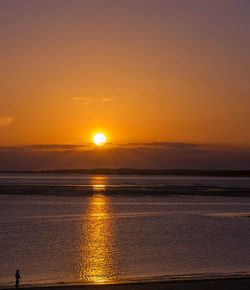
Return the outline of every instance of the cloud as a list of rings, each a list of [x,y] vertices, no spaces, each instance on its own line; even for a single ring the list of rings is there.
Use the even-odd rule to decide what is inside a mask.
[[[86,147],[86,145],[66,144],[38,144],[34,145],[30,145],[23,147],[27,149],[38,150],[78,150],[82,149]]]
[[[8,125],[10,125],[14,120],[15,119],[9,116],[0,116],[0,127]]]
[[[76,102],[82,103],[86,105],[90,104],[94,102],[94,98],[92,97],[73,97],[72,100]]]
[[[106,98],[102,98],[102,101],[105,102],[111,102],[112,100],[112,98],[104,97]]]
[[[61,151],[59,150],[66,151],[79,150],[86,149],[87,147],[87,143],[86,145],[80,144],[81,145],[75,144],[34,144],[36,145],[18,146],[0,146],[0,151],[6,151],[10,150],[15,151],[31,151],[35,150],[53,151]]]
[[[139,82],[140,85],[152,86],[165,85],[170,81],[172,80],[169,79],[158,79],[160,80],[155,80],[149,81]]]
[[[147,149],[154,150],[167,150],[170,152],[176,151],[177,152],[189,152],[193,151],[197,152],[202,150],[202,151],[222,149],[222,148],[212,144],[211,145],[207,144],[202,144],[170,142],[134,142],[130,143],[107,143],[104,149],[106,150],[117,149],[115,150],[123,149],[132,150],[130,149],[147,150]],[[96,148],[94,144],[90,143],[83,144],[38,144],[22,146],[0,146],[0,151],[14,150],[23,151],[31,150],[33,151],[37,150],[54,151],[85,151],[92,150]]]
[[[101,98],[89,97],[85,97],[79,96],[81,97],[72,97],[72,100],[75,102],[81,103],[85,105],[86,105],[96,102],[102,102],[107,103],[112,101],[112,98],[106,97]]]
[[[226,146],[212,145],[204,145],[184,143],[163,143],[159,146],[154,143],[138,143],[133,145],[116,145],[100,150],[90,144],[79,145],[69,144],[32,145],[21,147],[0,147],[0,170],[32,170],[55,169],[98,168],[125,168],[186,169],[249,169],[250,159],[250,148],[235,148]]]
[[[121,144],[121,146],[127,147],[125,146],[132,147],[141,147],[154,148],[158,148],[163,147],[161,148],[178,149],[197,149],[200,147],[202,147],[202,145],[198,144],[190,143],[172,142],[148,142],[144,143],[128,143],[124,145]]]

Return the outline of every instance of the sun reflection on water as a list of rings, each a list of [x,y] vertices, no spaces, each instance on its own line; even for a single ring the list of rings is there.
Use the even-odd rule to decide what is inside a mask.
[[[87,211],[83,217],[82,230],[82,236],[80,244],[80,266],[79,277],[82,281],[94,283],[105,283],[114,280],[115,276],[115,266],[116,262],[115,255],[115,222],[110,203],[109,197],[105,196],[105,184],[101,184],[99,179],[98,183],[95,179],[92,186],[93,188],[93,196],[89,198],[89,202]]]

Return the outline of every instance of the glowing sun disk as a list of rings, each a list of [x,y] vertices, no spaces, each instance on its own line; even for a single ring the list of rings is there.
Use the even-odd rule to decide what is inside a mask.
[[[96,133],[93,138],[93,142],[97,145],[99,146],[103,145],[106,141],[106,136],[102,133]]]

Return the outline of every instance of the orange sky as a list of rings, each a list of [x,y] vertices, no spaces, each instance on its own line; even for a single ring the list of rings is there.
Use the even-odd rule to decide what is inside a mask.
[[[0,146],[16,146],[32,144],[56,144],[69,143],[76,144],[88,142],[93,131],[102,130],[108,134],[109,141],[114,143],[170,141],[175,142],[220,143],[250,144],[250,92],[249,88],[250,64],[250,34],[249,1],[198,1],[128,0],[124,1],[110,0],[39,0],[15,1],[1,0],[0,5],[0,30],[1,40],[0,65]]]

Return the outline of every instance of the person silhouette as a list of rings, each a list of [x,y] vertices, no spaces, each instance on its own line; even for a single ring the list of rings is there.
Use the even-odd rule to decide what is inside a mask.
[[[21,278],[20,274],[18,269],[17,268],[15,275],[16,280],[15,287],[15,288],[19,288],[19,281]]]

